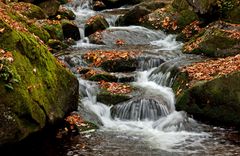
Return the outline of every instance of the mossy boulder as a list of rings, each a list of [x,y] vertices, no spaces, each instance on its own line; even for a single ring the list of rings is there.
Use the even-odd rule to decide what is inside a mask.
[[[240,72],[238,71],[225,75],[217,77],[209,81],[199,81],[189,88],[188,83],[188,76],[184,73],[180,74],[178,79],[174,83],[174,89],[177,94],[177,98],[176,105],[177,110],[184,110],[193,115],[193,117],[201,121],[207,122],[207,123],[216,125],[221,126],[235,127],[240,128],[240,118],[239,120],[240,112],[240,83],[239,78],[240,80]]]
[[[101,15],[97,15],[95,16],[94,16],[88,19],[86,23],[84,28],[85,30],[85,36],[88,36],[96,32],[97,31],[103,30],[109,27],[109,25],[105,18]]]
[[[5,18],[9,20],[9,22],[14,22],[14,21],[18,22],[19,22],[19,26],[22,27],[26,28],[27,30],[40,38],[43,42],[47,43],[47,42],[50,37],[49,33],[39,25],[36,23],[34,23],[34,20],[29,19],[25,16],[20,15],[19,13],[10,7],[7,6],[2,3],[1,2],[0,7],[4,9],[5,14],[3,18]],[[18,26],[17,24],[16,27]],[[13,21],[11,20],[15,20]]]
[[[8,143],[18,142],[33,133],[42,129],[49,124],[53,124],[62,119],[69,112],[77,109],[78,93],[78,82],[74,75],[72,74],[58,63],[48,50],[47,46],[41,42],[38,37],[30,33],[26,27],[8,16],[9,10],[5,10],[5,12],[0,14],[1,15],[0,26],[3,30],[0,36],[0,48],[12,54],[12,62],[7,65],[8,71],[1,69],[0,90],[0,145]],[[2,79],[2,76],[7,74],[7,79]],[[7,7],[0,3],[0,4],[1,8]],[[14,21],[15,26],[11,25]],[[17,25],[20,27],[15,27]]]
[[[12,3],[10,4],[11,8],[17,11],[23,15],[24,15],[31,19],[43,19],[47,18],[47,16],[41,8],[35,5],[30,3],[20,2],[18,3]]]
[[[164,7],[165,5],[166,4],[161,1],[152,1],[148,2],[144,2],[140,4],[135,6],[134,8],[130,10],[125,14],[124,15],[119,17],[116,22],[118,26],[119,25],[127,26],[130,25],[138,25],[140,23],[140,19],[144,16],[151,13],[152,12],[157,9],[160,8]]]
[[[72,10],[62,7],[60,7],[57,13],[57,14],[56,18],[60,19],[58,18],[63,19],[73,20],[77,17],[76,16]]]
[[[207,56],[214,57],[221,57],[232,56],[238,54],[240,51],[240,39],[238,33],[239,35],[240,29],[240,25],[232,24],[220,21],[218,21],[211,24],[202,31],[201,31],[188,42],[185,43],[183,48],[183,52],[186,53],[202,54]]]
[[[56,15],[58,11],[60,6],[60,2],[56,0],[46,0],[48,1],[43,1],[43,2],[36,4],[41,8],[42,8],[45,13],[50,17],[52,17]]]
[[[64,36],[62,26],[60,21],[56,20],[40,20],[35,23],[38,24],[40,26],[49,33],[51,39],[53,39],[60,40],[60,41],[64,40]]]
[[[174,8],[170,5],[160,9],[155,10],[154,12],[147,15],[142,18],[140,22],[142,23],[140,25],[150,28],[156,29],[160,29],[165,31],[169,33],[176,33],[181,32],[182,29],[189,24],[196,20],[198,20],[198,16],[197,15],[194,11],[187,9],[179,11]]]
[[[75,40],[79,40],[81,37],[80,38],[80,33],[79,29],[76,24],[72,21],[64,19],[65,20],[61,20],[61,27],[62,25],[63,34],[65,39],[71,38]]]

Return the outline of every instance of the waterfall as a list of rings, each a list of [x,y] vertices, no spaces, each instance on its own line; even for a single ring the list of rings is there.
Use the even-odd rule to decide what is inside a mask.
[[[139,66],[137,70],[133,73],[137,75],[134,82],[130,82],[128,83],[139,90],[140,94],[129,99],[130,100],[119,103],[113,106],[109,106],[96,100],[99,92],[98,83],[82,79],[78,74],[80,86],[80,92],[82,96],[79,105],[89,111],[95,114],[102,123],[101,131],[106,132],[110,132],[123,133],[134,136],[139,135],[151,146],[155,146],[158,148],[171,151],[183,142],[190,143],[201,140],[207,136],[207,133],[198,133],[199,125],[184,112],[177,112],[175,109],[175,96],[171,88],[172,84],[177,72],[175,64],[172,59],[182,55],[180,51],[182,44],[175,40],[176,35],[167,35],[161,31],[151,30],[140,26],[114,27],[113,21],[115,21],[118,15],[114,16],[107,15],[107,20],[111,23],[111,27],[107,29],[110,32],[102,36],[106,38],[105,45],[96,45],[88,43],[88,38],[85,38],[78,42],[74,47],[78,53],[67,58],[69,63],[73,66],[81,65],[85,66],[85,62],[81,60],[81,49],[112,49],[117,46],[113,42],[123,36],[126,43],[123,47],[118,46],[117,48],[123,48],[137,50],[143,48],[143,54],[138,59]],[[73,1],[67,6],[74,11],[77,16],[76,22],[78,23],[79,28],[83,31],[84,26],[83,23],[90,17],[100,12],[91,11],[91,1],[86,0],[82,1]]]

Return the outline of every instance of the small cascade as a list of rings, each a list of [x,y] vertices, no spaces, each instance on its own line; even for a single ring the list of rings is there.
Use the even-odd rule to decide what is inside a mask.
[[[142,71],[154,68],[155,67],[157,67],[163,63],[165,61],[161,58],[157,57],[153,57],[145,56],[147,57],[142,56],[144,57],[139,57],[138,60],[138,66],[137,70]]]
[[[177,63],[170,62],[166,62],[162,64],[149,75],[149,80],[152,81],[153,81],[159,85],[164,86],[171,87],[178,72]]]
[[[111,110],[112,115],[114,118],[118,118],[122,120],[133,120],[137,121],[142,120],[156,120],[164,116],[166,116],[170,113],[167,107],[164,103],[159,103],[161,102],[154,100],[156,99],[148,99],[142,98],[144,99],[140,99],[132,100],[128,102],[114,106]]]

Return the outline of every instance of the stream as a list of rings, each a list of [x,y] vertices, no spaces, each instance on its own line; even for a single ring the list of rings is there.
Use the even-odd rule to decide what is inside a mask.
[[[81,137],[76,137],[64,145],[65,150],[64,155],[71,156],[85,155],[88,156],[110,156],[114,155],[125,156],[153,156],[185,156],[189,155],[193,156],[212,155],[227,156],[240,155],[239,136],[237,132],[200,123],[191,118],[185,111],[175,111],[175,96],[171,88],[172,83],[174,80],[174,67],[179,66],[203,59],[199,56],[181,54],[181,50],[182,43],[176,41],[174,35],[166,34],[161,31],[152,30],[138,26],[119,27],[115,26],[116,18],[132,6],[127,6],[120,8],[106,10],[98,12],[91,10],[91,0],[82,0],[69,3],[66,7],[70,8],[76,15],[76,22],[83,38],[70,48],[64,55],[58,57],[68,63],[69,67],[77,75],[80,85],[80,91],[81,97],[79,114],[82,109],[95,113],[98,120],[102,122],[100,129],[92,133],[81,134]],[[97,101],[97,94],[99,90],[97,83],[82,79],[80,74],[76,73],[76,67],[81,66],[87,66],[81,56],[86,52],[90,50],[114,50],[129,50],[142,51],[143,53],[138,60],[139,64],[136,71],[129,73],[113,73],[119,76],[134,76],[134,81],[130,84],[143,92],[140,97],[134,98],[115,107],[116,114],[116,118],[111,117],[111,107]],[[99,14],[104,15],[110,26],[107,30],[112,33],[103,34],[103,40],[104,44],[98,45],[89,43],[89,39],[84,36],[84,23],[90,17]],[[118,39],[123,39],[126,44],[119,46],[113,42]],[[87,141],[86,145],[82,145],[83,140]]]

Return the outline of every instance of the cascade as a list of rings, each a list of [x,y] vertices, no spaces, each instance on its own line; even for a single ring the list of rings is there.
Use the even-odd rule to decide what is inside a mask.
[[[74,46],[75,52],[69,56],[65,56],[65,59],[73,69],[78,65],[86,66],[82,60],[81,55],[81,50],[92,49],[114,49],[113,41],[118,38],[124,38],[127,44],[122,47],[116,47],[120,49],[142,50],[144,55],[138,58],[138,67],[136,71],[131,74],[136,74],[134,82],[128,82],[133,86],[139,89],[140,94],[126,101],[110,106],[98,101],[97,97],[99,90],[97,82],[93,82],[83,79],[76,72],[80,85],[81,101],[79,104],[96,115],[103,125],[100,129],[101,132],[108,135],[115,134],[119,137],[127,137],[132,136],[142,140],[149,146],[153,148],[171,152],[189,153],[195,153],[197,148],[198,153],[206,152],[201,142],[211,137],[211,135],[202,131],[202,126],[188,116],[186,112],[175,110],[175,96],[171,88],[174,80],[178,72],[177,66],[191,62],[191,59],[186,59],[181,52],[182,43],[176,41],[176,36],[172,35],[168,35],[161,31],[152,30],[139,26],[117,27],[114,23],[119,15],[118,14],[108,15],[112,11],[98,12],[91,10],[91,0],[84,0],[82,1],[74,1],[66,6],[74,11],[77,16],[76,22],[79,24],[79,28],[83,31],[83,23],[90,17],[98,13],[105,15],[110,25],[108,29],[111,34],[103,35],[103,41],[106,45],[98,45],[89,43],[88,37],[84,37]]]

